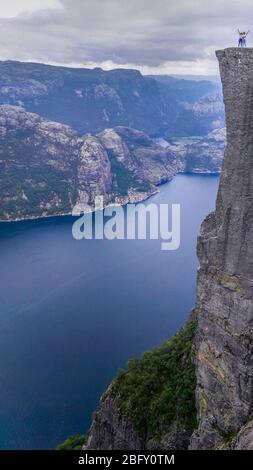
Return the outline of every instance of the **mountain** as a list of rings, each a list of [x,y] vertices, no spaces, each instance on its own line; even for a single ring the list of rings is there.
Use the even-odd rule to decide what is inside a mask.
[[[85,449],[159,450],[188,449],[206,450],[211,449],[253,449],[253,422],[252,418],[253,396],[253,328],[253,218],[252,205],[253,183],[253,104],[252,99],[253,49],[228,48],[217,52],[220,67],[226,113],[227,143],[215,211],[206,217],[202,225],[198,239],[197,250],[200,266],[198,271],[196,305],[187,324],[178,334],[162,347],[143,355],[142,359],[129,361],[127,370],[120,373],[102,397],[94,417]]]
[[[69,214],[76,204],[86,203],[93,204],[96,195],[104,196],[105,204],[116,200],[121,203],[144,199],[155,191],[157,185],[172,178],[178,170],[176,158],[170,151],[157,145],[143,132],[121,127],[107,129],[96,135],[87,134],[81,137],[69,126],[47,120],[34,113],[29,113],[20,107],[0,104],[0,197],[1,201],[0,220],[9,220]]]
[[[198,173],[202,174],[215,173],[220,173],[222,165],[226,139],[226,131],[225,127],[220,129],[216,129],[205,136],[201,138],[181,139],[174,140],[171,144],[168,145],[168,149],[176,155],[184,173]]]
[[[170,76],[173,78],[181,79],[183,80],[202,81],[207,81],[216,83],[220,82],[220,76],[218,75],[200,75],[192,74],[194,75],[188,74],[184,75],[180,74],[171,74]]]
[[[147,77],[154,79],[160,85],[162,85],[161,88],[166,87],[168,93],[179,101],[184,102],[193,103],[198,100],[203,96],[217,93],[221,93],[221,85],[219,81],[215,82],[212,82],[208,80],[189,80],[180,78],[176,78],[172,76],[166,75],[148,75]]]
[[[179,79],[165,75],[155,75],[151,77],[157,81],[161,94],[165,96],[168,101],[172,100],[176,100],[177,105],[174,109],[173,116],[168,127],[164,132],[164,136],[168,138],[175,136],[179,137],[186,136],[203,136],[217,128],[224,127],[224,108],[222,99],[221,86],[219,82],[212,82],[205,80],[196,81],[192,80]]]
[[[36,63],[26,63],[11,61],[1,61],[0,66],[0,104],[6,104],[20,106],[29,112],[35,113],[49,120],[59,122],[70,126],[81,134],[89,132],[94,133],[100,132],[104,129],[119,126],[135,128],[153,136],[181,136],[204,135],[216,128],[224,126],[224,113],[218,85],[207,81],[195,82],[167,77],[166,79],[144,76],[137,70],[118,69],[109,71],[105,71],[99,68],[91,69],[84,68],[80,69],[54,66]]]
[[[172,114],[175,101],[168,103],[160,92],[157,83],[152,79],[143,77],[138,70],[120,70],[104,71],[98,68],[92,69],[76,69],[64,67],[58,67],[41,64],[14,62],[9,61],[0,63],[0,104],[23,105],[27,111],[36,113],[51,120],[69,125],[81,133],[91,132],[96,133],[107,127],[113,127],[119,125],[137,128],[151,134],[167,128]]]
[[[171,145],[161,146],[143,132],[121,126],[104,129],[101,133],[80,135],[71,127],[45,119],[34,113],[29,113],[19,106],[0,105],[0,220],[10,220],[70,214],[74,206],[86,203],[93,205],[95,196],[103,196],[105,204],[116,201],[121,204],[140,201],[157,191],[157,185],[169,180],[179,172],[206,173],[215,173],[220,170],[222,155],[221,147],[225,143],[212,140],[210,136],[206,144],[201,141],[194,145]]]

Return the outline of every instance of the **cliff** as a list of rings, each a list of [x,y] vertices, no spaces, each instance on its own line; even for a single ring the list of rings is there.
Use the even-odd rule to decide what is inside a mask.
[[[86,202],[92,205],[96,195],[103,195],[105,203],[113,202],[117,197],[118,203],[136,202],[144,199],[156,191],[156,186],[171,179],[179,171],[204,172],[215,172],[220,167],[222,158],[211,152],[194,159],[189,153],[181,155],[174,147],[162,147],[156,143],[144,132],[120,126],[106,129],[95,135],[90,134],[80,135],[71,127],[45,119],[34,113],[29,113],[20,106],[0,105],[0,220],[12,220],[57,215],[70,214],[77,203]]]
[[[199,427],[192,440],[191,448],[204,449],[215,448],[226,445],[233,445],[234,438],[239,431],[251,418],[253,402],[253,348],[253,298],[252,294],[253,278],[253,214],[252,210],[253,174],[253,49],[243,50],[231,48],[216,52],[220,67],[226,115],[227,133],[227,144],[215,212],[209,215],[202,225],[197,248],[200,265],[198,274],[196,310],[198,321],[198,329],[194,352],[197,379],[196,400],[198,412]]]
[[[143,132],[122,127],[111,129],[105,129],[102,133],[95,135],[88,134],[80,136],[71,127],[55,122],[49,121],[34,113],[29,113],[20,107],[0,104],[0,220],[12,220],[55,215],[70,214],[76,204],[84,202],[93,205],[96,194],[104,196],[105,203],[112,202],[117,198],[118,202],[138,201],[144,199],[156,190],[155,186],[172,178],[178,171],[176,159],[172,152],[157,145]]]
[[[129,360],[127,370],[121,370],[118,375],[101,399],[99,407],[93,418],[88,440],[85,449],[113,450],[117,449],[126,450],[159,450],[187,448],[190,442],[191,435],[196,425],[195,390],[195,374],[192,362],[191,353],[193,339],[196,331],[196,322],[192,320],[174,337],[160,347],[144,354],[140,360]]]
[[[198,239],[197,251],[200,265],[198,272],[196,306],[193,314],[198,323],[196,336],[192,336],[185,359],[188,366],[181,368],[182,361],[178,361],[178,373],[183,382],[189,371],[191,354],[194,362],[196,379],[195,392],[195,401],[197,409],[197,425],[191,436],[184,433],[185,428],[179,425],[181,421],[175,406],[171,416],[162,415],[156,430],[167,426],[167,437],[163,438],[163,434],[157,439],[143,439],[133,416],[120,403],[121,394],[120,379],[113,383],[101,401],[99,409],[93,421],[87,448],[107,449],[141,449],[145,448],[162,449],[178,448],[183,449],[253,449],[253,293],[253,120],[253,49],[228,48],[217,52],[220,68],[226,114],[227,134],[227,143],[215,211],[206,218],[202,225]],[[171,409],[173,399],[169,393],[172,386],[178,404],[191,385],[187,380],[183,389],[176,388],[170,377],[163,385],[168,394],[167,411]],[[129,390],[127,403],[129,408],[135,403],[136,381]],[[144,416],[141,403],[135,411],[135,415]],[[155,376],[154,369],[150,368],[149,385]],[[170,369],[172,357],[168,356],[164,364]],[[150,390],[152,399],[152,384]]]

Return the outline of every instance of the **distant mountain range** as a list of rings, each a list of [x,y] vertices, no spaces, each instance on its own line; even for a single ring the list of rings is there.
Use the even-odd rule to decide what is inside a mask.
[[[204,135],[216,128],[224,127],[224,115],[219,83],[214,83],[206,80],[198,81],[178,79],[166,76],[144,76],[137,70],[118,69],[104,72],[101,68],[89,69],[79,69],[53,66],[36,63],[24,63],[12,61],[0,62],[0,104],[8,104],[21,106],[30,112],[34,112],[50,120],[69,125],[82,134],[88,132],[96,133],[102,131],[106,127],[125,126],[143,131],[152,136],[164,136],[168,137],[181,136]]]
[[[206,81],[193,81],[161,76],[145,77],[135,70],[114,70],[106,72],[101,69],[74,69],[38,64],[6,61],[0,63],[0,220],[9,220],[56,215],[69,214],[74,206],[85,202],[93,205],[95,195],[103,195],[106,203],[116,200],[121,203],[140,201],[156,191],[157,185],[170,179],[179,172],[215,173],[220,171],[225,141],[223,106],[220,94],[219,84]]]
[[[171,74],[168,76],[172,77],[173,78],[185,80],[200,81],[207,81],[216,83],[220,83],[221,82],[220,77],[219,75],[195,75],[191,74],[193,75],[186,74],[188,75],[178,74]],[[160,75],[163,76],[167,76],[169,75]]]

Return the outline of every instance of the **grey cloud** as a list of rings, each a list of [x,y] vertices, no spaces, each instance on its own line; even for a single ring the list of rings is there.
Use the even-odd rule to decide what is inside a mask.
[[[18,16],[12,20],[0,20],[0,54],[4,58],[64,63],[81,63],[91,61],[98,64],[105,61],[111,61],[118,64],[131,64],[138,66],[161,67],[164,63],[187,62],[192,65],[197,61],[209,60],[210,52],[216,48],[236,44],[236,27],[249,28],[249,19],[252,15],[252,0],[231,1],[227,0],[172,0],[61,0],[63,10],[51,10]]]

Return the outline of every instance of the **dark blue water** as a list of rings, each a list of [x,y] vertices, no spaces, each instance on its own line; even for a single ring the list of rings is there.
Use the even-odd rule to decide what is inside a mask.
[[[175,252],[161,251],[160,240],[121,241],[91,240],[74,241],[71,232],[72,218],[68,217],[0,225],[0,295],[1,301],[0,324],[0,449],[40,449],[53,448],[70,434],[85,432],[90,424],[91,413],[96,407],[99,397],[116,373],[117,369],[125,364],[128,358],[135,356],[167,339],[184,323],[194,302],[195,281],[197,262],[195,254],[196,238],[202,218],[214,207],[219,177],[182,175],[160,188],[160,193],[147,202],[181,203],[182,228],[180,249]]]

